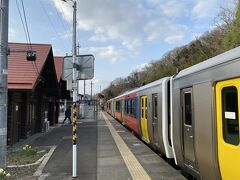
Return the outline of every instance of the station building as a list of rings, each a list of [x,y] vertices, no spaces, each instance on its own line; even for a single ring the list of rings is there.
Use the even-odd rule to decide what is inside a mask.
[[[32,44],[30,45],[26,43],[9,43],[10,53],[8,56],[8,104],[7,141],[8,145],[11,145],[36,133],[44,131],[44,126],[47,122],[52,126],[58,123],[59,109],[59,99],[67,97],[68,94],[65,88],[64,83],[61,79],[62,65],[63,58],[54,58],[51,44]],[[36,61],[27,61],[26,56],[26,52],[11,52],[11,49],[16,50],[26,50],[30,49],[36,51]]]

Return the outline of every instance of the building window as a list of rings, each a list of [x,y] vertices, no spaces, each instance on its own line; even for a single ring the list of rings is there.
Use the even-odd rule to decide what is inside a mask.
[[[231,87],[224,87],[222,90],[222,115],[223,133],[223,137],[225,141],[226,142],[233,145],[238,145],[239,143],[239,129],[238,110],[238,95],[237,88],[233,86],[229,86]]]

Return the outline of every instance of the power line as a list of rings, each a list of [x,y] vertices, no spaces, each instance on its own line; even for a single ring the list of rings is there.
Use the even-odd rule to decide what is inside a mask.
[[[23,1],[24,0],[21,0],[23,12],[25,23],[27,35],[27,39],[28,38],[31,50],[32,50],[31,41],[29,33],[29,30],[26,17],[24,4]]]
[[[21,21],[24,31],[26,40],[27,44],[28,42],[27,33],[23,20],[19,6],[18,1],[18,0],[15,1],[17,6],[18,11]]]
[[[55,9],[59,19],[60,19],[61,23],[64,28],[66,32],[68,31],[64,23],[63,22],[63,21],[61,17],[59,14],[59,13],[55,5]],[[56,1],[58,2],[62,15],[64,15],[63,9],[61,5],[60,0]],[[67,24],[69,29],[70,32],[71,30],[71,28],[69,24]]]
[[[21,21],[25,35],[26,41],[27,41],[28,49],[31,49],[32,50],[31,40],[28,28],[27,21],[26,17],[24,5],[22,0],[21,3],[22,1],[22,8],[24,16],[25,21],[25,25],[24,23],[21,11],[19,5],[18,0],[16,0],[16,3],[18,11]],[[33,68],[36,74],[39,75],[40,75],[35,60],[33,63],[32,61]]]
[[[58,3],[60,7],[62,15],[63,14],[64,16],[64,12],[62,6],[60,2],[62,0],[58,0]],[[71,29],[71,26],[67,23],[69,29]]]
[[[51,26],[55,34],[59,34],[58,33],[51,19],[48,14],[48,13],[43,4],[41,1],[42,0],[39,0],[39,2],[44,12],[44,15],[45,13]],[[62,38],[56,38],[60,40],[58,41],[61,41],[60,45],[61,43],[62,45],[66,52],[67,52],[67,51],[66,47],[64,43],[61,39]]]
[[[23,12],[25,23],[26,28],[27,32],[27,35],[29,42],[31,50],[32,50],[32,47],[30,35],[28,25],[26,16],[25,9],[24,5],[23,0],[21,0]],[[40,74],[37,66],[35,61],[33,62],[32,63],[34,68],[37,73],[38,76],[40,76]]]

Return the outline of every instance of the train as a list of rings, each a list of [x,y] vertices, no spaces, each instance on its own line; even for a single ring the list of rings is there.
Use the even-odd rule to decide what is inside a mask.
[[[211,180],[231,180],[240,178],[239,115],[240,106],[238,104],[240,101],[240,46],[231,50],[185,69],[172,76],[166,77],[143,86],[129,91],[107,101],[106,104],[106,111],[112,116],[130,129],[151,147],[159,152],[167,158],[172,161],[185,172],[196,179]]]

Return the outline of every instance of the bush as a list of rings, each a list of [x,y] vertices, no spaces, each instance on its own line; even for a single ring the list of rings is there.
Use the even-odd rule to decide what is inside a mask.
[[[37,154],[37,150],[31,148],[31,146],[27,144],[27,145],[24,146],[22,151],[19,153],[22,155],[30,156],[35,155]]]
[[[8,173],[5,171],[3,170],[5,169],[0,168],[0,180],[4,180],[8,178],[6,177],[10,177],[10,173]]]

